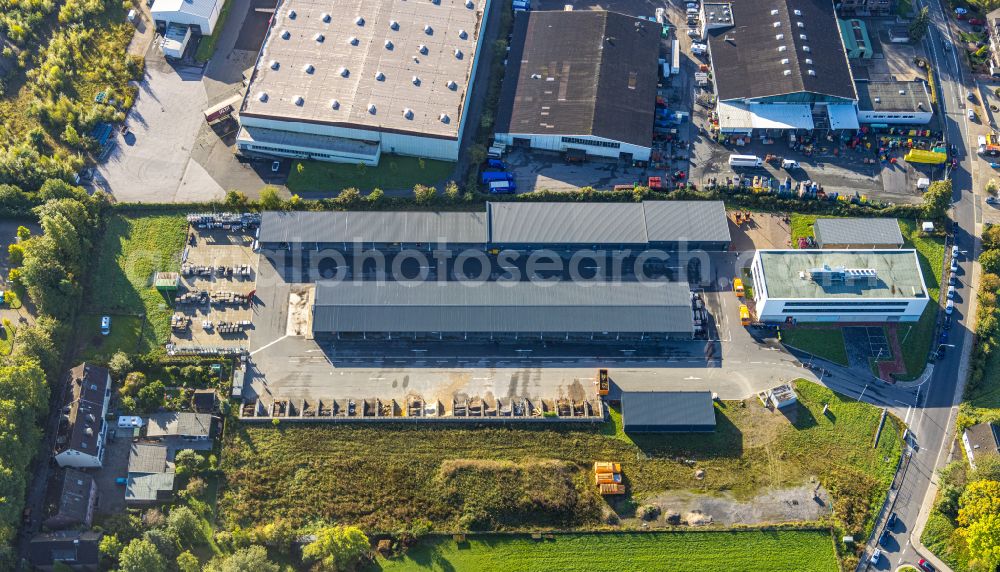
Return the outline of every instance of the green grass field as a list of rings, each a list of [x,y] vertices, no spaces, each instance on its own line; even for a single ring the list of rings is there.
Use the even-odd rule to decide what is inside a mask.
[[[534,489],[510,493],[511,505],[501,507],[511,520],[520,516],[520,526],[501,524],[502,529],[553,527],[586,529],[599,526],[601,509],[608,508],[630,517],[643,499],[668,490],[727,491],[744,500],[767,488],[803,484],[816,475],[835,494],[834,515],[855,534],[870,530],[873,510],[881,504],[900,454],[900,426],[893,420],[876,450],[870,445],[879,417],[878,408],[838,396],[823,387],[802,380],[798,385],[801,403],[794,408],[794,425],[785,415],[767,412],[756,399],[718,404],[717,430],[710,434],[670,434],[630,437],[621,431],[619,415],[608,424],[558,427],[550,425],[508,427],[488,425],[285,425],[233,424],[225,439],[222,463],[227,483],[219,501],[221,519],[229,524],[253,525],[282,515],[300,524],[320,519],[360,525],[369,530],[396,530],[417,518],[430,518],[438,530],[454,530],[470,523],[483,508],[493,510],[498,501],[473,480],[457,481],[442,466],[450,460],[492,460],[518,463],[560,461],[574,465],[576,488],[557,482],[539,484],[568,491],[554,515],[546,509],[547,497]],[[594,460],[618,460],[624,463],[624,477],[630,494],[606,507],[586,475]],[[706,473],[704,480],[695,480],[684,458],[695,458]],[[459,497],[454,496],[455,484],[464,484]],[[826,415],[821,412],[825,402],[831,407]]]
[[[790,217],[791,240],[792,248],[798,248],[798,239],[801,237],[813,237],[813,229],[815,222],[821,216],[815,215],[793,213]],[[835,218],[833,217],[822,217],[825,218]]]
[[[232,0],[225,0],[221,9],[212,35],[202,37],[195,54],[195,59],[199,62],[207,62],[214,54],[218,41],[229,15],[232,4]]]
[[[438,187],[439,195],[443,190],[443,182],[451,177],[455,164],[451,162],[417,159],[419,158],[392,155],[383,155],[377,167],[363,167],[359,165],[339,164],[316,161],[297,161],[293,163],[286,185],[290,192],[300,194],[312,192],[329,192],[338,193],[343,189],[353,187],[366,194],[375,188],[386,190],[412,189],[416,184]],[[298,168],[298,164],[302,164],[302,173]]]
[[[619,570],[663,570],[700,572],[710,570],[756,570],[808,572],[833,572],[839,569],[830,533],[826,531],[744,531],[738,532],[637,533],[578,535],[559,535],[553,540],[537,541],[525,536],[476,536],[459,545],[450,538],[425,539],[400,558],[388,559],[380,558],[366,570],[403,571],[434,571],[503,569],[513,572],[546,572],[554,570],[598,571]]]
[[[848,366],[848,358],[842,329],[836,328],[820,328],[807,326],[782,329],[782,343],[810,353],[822,358],[844,366]]]
[[[916,223],[912,221],[900,220],[900,225],[904,240],[904,248],[916,248],[921,268],[931,301],[918,322],[914,325],[899,325],[898,334],[903,350],[903,358],[908,374],[896,377],[902,380],[914,379],[922,373],[934,339],[934,327],[939,307],[937,303],[941,285],[945,252],[944,239],[935,237],[922,237]]]
[[[116,349],[146,352],[165,343],[169,338],[172,303],[152,286],[152,277],[156,271],[179,271],[181,253],[184,246],[187,225],[185,217],[180,215],[165,215],[134,218],[120,215],[112,215],[98,249],[98,259],[89,290],[88,310],[97,315],[108,314],[112,316],[112,334],[101,341],[95,341],[88,321],[90,314],[82,317],[79,339],[85,343],[84,353],[95,351],[94,357],[110,356]],[[139,332],[144,314],[148,323]],[[92,331],[98,332],[99,321]]]

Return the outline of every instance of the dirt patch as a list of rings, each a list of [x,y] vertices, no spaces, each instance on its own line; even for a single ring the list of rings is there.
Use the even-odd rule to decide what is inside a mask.
[[[311,288],[293,288],[289,295],[288,308],[288,317],[286,329],[286,335],[293,336],[305,336],[311,334],[310,292]]]
[[[833,512],[828,493],[814,484],[806,484],[799,487],[766,491],[747,501],[738,501],[729,494],[709,495],[680,491],[667,492],[644,500],[644,504],[654,504],[660,506],[665,514],[683,514],[682,522],[692,526],[711,524],[731,525],[738,524],[775,524],[788,522],[814,521],[828,516]],[[669,526],[665,518],[653,526]]]
[[[746,251],[764,248],[788,248],[790,244],[791,230],[788,222],[782,217],[761,213],[753,213],[749,221],[741,220],[738,225],[736,221],[735,212],[728,213],[729,227],[732,237],[732,249],[738,251]]]

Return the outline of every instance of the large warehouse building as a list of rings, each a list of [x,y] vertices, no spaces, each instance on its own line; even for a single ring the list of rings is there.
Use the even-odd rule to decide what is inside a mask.
[[[718,99],[717,112],[721,133],[751,134],[756,130],[777,136],[784,132],[809,131],[816,129],[859,129],[856,103],[858,98],[832,0],[740,0],[736,2],[706,2],[702,8],[702,21],[707,38]]]
[[[357,244],[366,249],[387,250],[420,249],[431,250],[439,243],[454,248],[499,248],[515,250],[553,249],[558,250],[601,249],[728,250],[731,238],[723,201],[645,201],[640,203],[567,203],[490,202],[485,213],[381,212],[358,211],[336,212],[267,212],[263,214],[258,240],[262,248],[270,250],[285,249],[296,243],[305,249],[325,248],[348,249]]]
[[[509,145],[561,152],[570,150],[607,158],[648,161],[651,153],[657,78],[657,66],[661,27],[657,23],[612,12],[593,10],[576,11],[523,11],[516,17],[495,130],[495,141]]]
[[[278,7],[259,55],[239,116],[241,126],[236,143],[242,154],[302,158],[376,166],[383,152],[454,161],[458,157],[482,41],[482,31],[490,0],[434,0],[407,2],[396,0],[349,0],[334,4],[321,0],[283,0]]]
[[[616,282],[594,283],[568,282],[555,283],[517,282],[361,282],[321,281],[316,283],[312,330],[315,337],[334,336],[340,339],[499,339],[598,340],[692,338],[694,329],[690,290],[687,282]]]
[[[759,319],[766,322],[872,322],[917,321],[930,301],[915,249],[901,250],[758,250],[752,260],[753,297]]]

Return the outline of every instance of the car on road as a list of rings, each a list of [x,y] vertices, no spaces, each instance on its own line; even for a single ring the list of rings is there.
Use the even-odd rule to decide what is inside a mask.
[[[986,21],[982,19],[978,18],[972,18],[970,19],[969,20],[969,24],[973,26],[981,26],[985,25]]]
[[[275,173],[279,172],[281,166],[281,162],[279,161],[273,161],[271,165],[271,172]]]
[[[971,102],[975,102],[976,100],[974,93],[971,91],[967,91],[967,99]]]
[[[893,512],[888,518],[886,526],[888,530],[894,529],[898,521],[898,517],[897,513]]]
[[[948,300],[953,300],[955,296],[956,292],[956,286],[952,285],[948,287],[947,296]]]
[[[700,32],[696,29],[691,28],[687,30],[687,35],[690,37],[700,37]]]
[[[949,331],[947,330],[942,330],[942,331],[939,337],[938,344],[943,345],[947,343],[949,338]]]
[[[953,273],[957,272],[958,268],[958,260],[954,258],[951,260],[950,271]]]
[[[956,7],[954,12],[958,15],[963,15],[968,13],[967,9],[963,7]]]
[[[881,534],[878,541],[879,546],[885,547],[888,541],[891,536],[891,532],[887,527]]]
[[[974,110],[972,109],[968,109],[967,112],[967,116],[968,120],[973,121],[976,119],[976,114]]]
[[[951,252],[952,252],[952,256],[953,258],[957,258],[960,254],[960,250],[958,246],[959,245],[953,245]]]
[[[942,326],[944,330],[949,330],[952,326],[952,320],[951,316],[946,316],[943,322],[943,326]]]
[[[953,313],[954,309],[954,301],[952,300],[948,300],[946,304],[945,311],[947,315],[949,315]]]
[[[936,572],[936,569],[925,559],[921,558],[918,562],[918,567],[925,572]]]
[[[110,334],[111,320],[110,316],[102,316],[100,330],[102,335],[106,336]]]
[[[877,548],[872,554],[869,560],[870,564],[876,565],[880,562],[882,553],[881,549]]]
[[[988,204],[993,205],[1000,204],[1000,199],[999,201],[996,197],[990,196],[988,197],[987,197],[985,202]]]
[[[693,9],[697,10],[698,8],[699,7],[697,3],[692,2],[688,2],[686,5],[686,9]]]
[[[949,278],[949,286],[953,286],[957,285],[957,277],[955,274],[951,274]]]

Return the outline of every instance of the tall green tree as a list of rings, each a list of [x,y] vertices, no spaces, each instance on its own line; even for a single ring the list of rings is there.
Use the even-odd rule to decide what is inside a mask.
[[[1000,481],[988,480],[976,480],[968,484],[959,501],[958,524],[962,527],[958,530],[964,537],[969,547],[969,553],[978,568],[991,571],[996,570],[1000,563]]]
[[[919,42],[926,34],[930,24],[929,9],[925,5],[918,13],[909,26],[909,35],[911,40]]]
[[[947,180],[945,181],[936,181],[932,183],[924,194],[923,201],[924,216],[930,218],[943,218],[946,214],[952,203],[952,182]]]
[[[316,534],[316,540],[306,545],[303,549],[303,559],[307,562],[315,562],[320,569],[328,571],[337,571],[346,570],[355,565],[370,549],[370,543],[367,537],[359,528],[351,526],[331,526],[320,529]]]
[[[268,559],[267,552],[263,547],[257,545],[236,550],[233,554],[226,557],[217,557],[205,567],[205,572],[245,572],[249,571],[260,572],[279,572],[280,567]]]
[[[134,539],[122,549],[119,558],[119,572],[167,572],[167,562],[152,542],[144,539]]]

